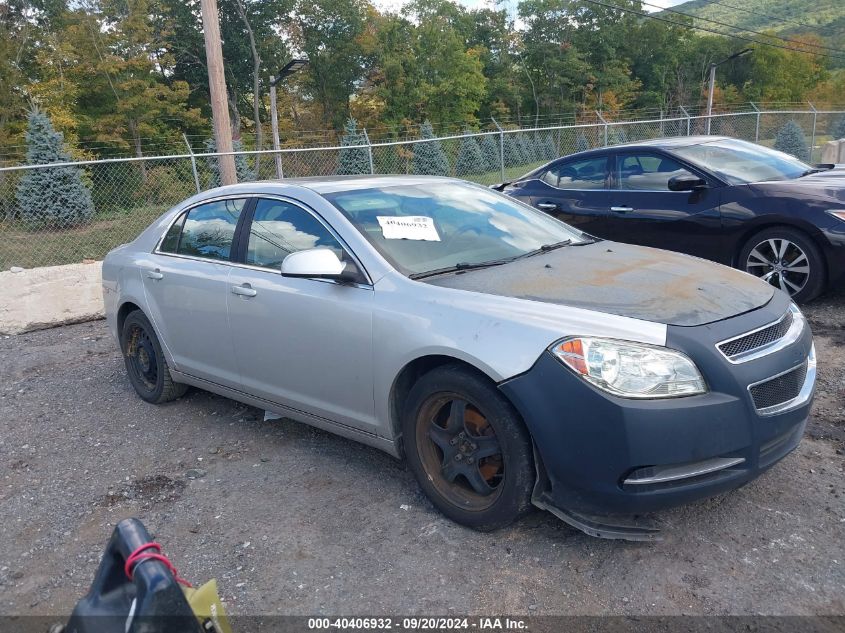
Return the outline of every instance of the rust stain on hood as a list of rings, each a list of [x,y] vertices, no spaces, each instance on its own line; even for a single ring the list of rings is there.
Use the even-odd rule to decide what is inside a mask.
[[[728,318],[763,306],[773,298],[774,288],[748,274],[698,258],[667,251],[612,242],[603,241],[588,245],[565,247],[500,266],[427,279],[427,283],[445,287],[564,305],[672,325],[696,326]]]

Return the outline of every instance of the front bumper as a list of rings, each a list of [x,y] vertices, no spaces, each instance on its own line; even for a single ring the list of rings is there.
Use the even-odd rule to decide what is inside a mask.
[[[779,292],[767,307],[722,322],[691,328],[669,327],[666,346],[683,351],[696,361],[711,391],[705,394],[675,399],[637,400],[613,397],[578,378],[549,353],[545,353],[529,371],[499,385],[524,417],[534,440],[547,486],[541,493],[543,504],[581,515],[600,516],[641,514],[693,501],[743,486],[797,447],[803,434],[812,401],[814,371],[806,372],[804,396],[786,410],[763,416],[756,408],[747,386],[794,368],[807,360],[812,351],[812,335],[808,325],[793,343],[773,353],[745,363],[732,364],[716,350],[715,343],[780,318],[787,309],[789,300]]]

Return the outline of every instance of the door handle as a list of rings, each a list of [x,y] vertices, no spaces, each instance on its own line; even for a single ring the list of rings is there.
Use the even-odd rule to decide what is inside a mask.
[[[633,208],[632,207],[624,206],[611,206],[610,209],[613,212],[621,213],[625,213],[632,212]]]
[[[559,206],[555,203],[551,203],[546,202],[542,203],[540,203],[536,206],[541,210],[546,211],[551,211],[556,210]]]
[[[163,279],[164,275],[160,272],[159,268],[154,270],[150,270],[146,271],[146,276],[150,279],[155,280],[159,280]]]
[[[231,290],[233,294],[246,297],[255,297],[257,294],[257,290],[253,289],[249,284],[245,284],[238,286],[232,286]]]

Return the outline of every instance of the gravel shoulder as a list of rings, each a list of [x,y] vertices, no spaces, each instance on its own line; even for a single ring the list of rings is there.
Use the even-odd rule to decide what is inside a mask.
[[[262,412],[195,389],[181,400],[158,408],[140,401],[130,389],[120,356],[102,321],[0,339],[0,614],[65,615],[87,589],[115,522],[134,515],[146,523],[184,576],[198,582],[215,576],[233,614],[615,614],[845,614],[845,291],[825,296],[805,310],[815,330],[820,369],[816,406],[805,438],[798,450],[765,475],[738,491],[659,515],[666,539],[655,545],[598,540],[583,535],[545,513],[536,512],[514,526],[491,534],[474,533],[441,517],[423,497],[403,464],[375,450],[287,420],[264,422]]]

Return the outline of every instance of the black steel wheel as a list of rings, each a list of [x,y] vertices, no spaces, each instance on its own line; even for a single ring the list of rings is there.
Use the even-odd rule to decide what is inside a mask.
[[[409,396],[403,420],[403,435],[408,463],[424,491],[438,509],[453,520],[476,529],[491,530],[511,523],[530,508],[530,498],[535,477],[530,437],[518,414],[500,392],[486,378],[458,366],[448,365],[436,369],[425,375],[414,385]]]
[[[778,227],[762,231],[751,238],[742,250],[739,259],[740,266],[747,272],[756,276],[790,295],[795,301],[806,302],[816,297],[823,290],[825,275],[825,266],[818,249],[809,237],[797,230],[786,227]]]
[[[155,332],[150,322],[139,309],[129,314],[124,321],[121,333],[121,345],[128,377],[137,394],[145,401],[158,404],[181,397],[187,389],[186,385],[174,382]]]

